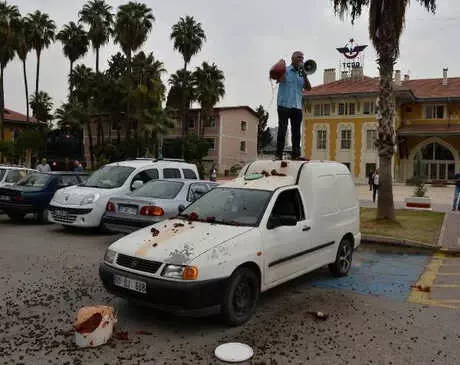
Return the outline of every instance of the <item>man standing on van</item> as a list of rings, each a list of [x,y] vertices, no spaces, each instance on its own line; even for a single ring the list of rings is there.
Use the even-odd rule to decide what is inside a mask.
[[[279,81],[279,85],[277,101],[277,108],[279,120],[278,125],[276,156],[277,159],[282,159],[285,145],[286,133],[289,119],[291,124],[292,160],[300,158],[301,153],[300,148],[302,113],[303,90],[311,90],[311,85],[305,72],[303,72],[304,56],[302,52],[297,51],[292,54],[291,63],[287,68],[283,78]]]
[[[377,191],[378,190],[379,186],[379,169],[377,168],[374,173],[373,178],[373,201],[375,204]]]

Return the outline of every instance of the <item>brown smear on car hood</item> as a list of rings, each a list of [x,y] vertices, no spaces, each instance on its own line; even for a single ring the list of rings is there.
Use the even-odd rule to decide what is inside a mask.
[[[150,248],[157,247],[166,241],[170,239],[176,235],[187,231],[193,228],[193,225],[188,225],[190,224],[185,225],[181,223],[176,222],[172,224],[168,222],[166,228],[158,228],[159,233],[154,237],[150,239],[145,242],[136,250],[135,255],[139,257],[145,257]]]

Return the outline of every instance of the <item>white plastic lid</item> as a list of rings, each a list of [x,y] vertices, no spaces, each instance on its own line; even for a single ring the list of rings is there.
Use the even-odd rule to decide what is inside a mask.
[[[246,361],[252,357],[254,353],[251,347],[247,345],[240,343],[228,343],[218,346],[215,350],[215,356],[220,360],[225,362],[234,363]]]

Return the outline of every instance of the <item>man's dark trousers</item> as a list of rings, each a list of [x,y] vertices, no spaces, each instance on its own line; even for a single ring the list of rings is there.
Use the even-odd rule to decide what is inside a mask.
[[[284,151],[286,134],[287,130],[288,123],[289,119],[291,123],[291,133],[292,155],[292,159],[296,159],[300,157],[300,145],[301,133],[302,113],[302,109],[291,108],[287,108],[278,106],[278,114],[279,120],[278,127],[277,142],[277,146],[276,157],[281,159]]]

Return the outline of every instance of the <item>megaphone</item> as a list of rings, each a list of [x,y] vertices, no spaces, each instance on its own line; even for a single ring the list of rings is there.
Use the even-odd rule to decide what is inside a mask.
[[[303,67],[307,75],[310,75],[316,72],[317,66],[316,62],[315,61],[310,59],[310,60],[305,61]]]

